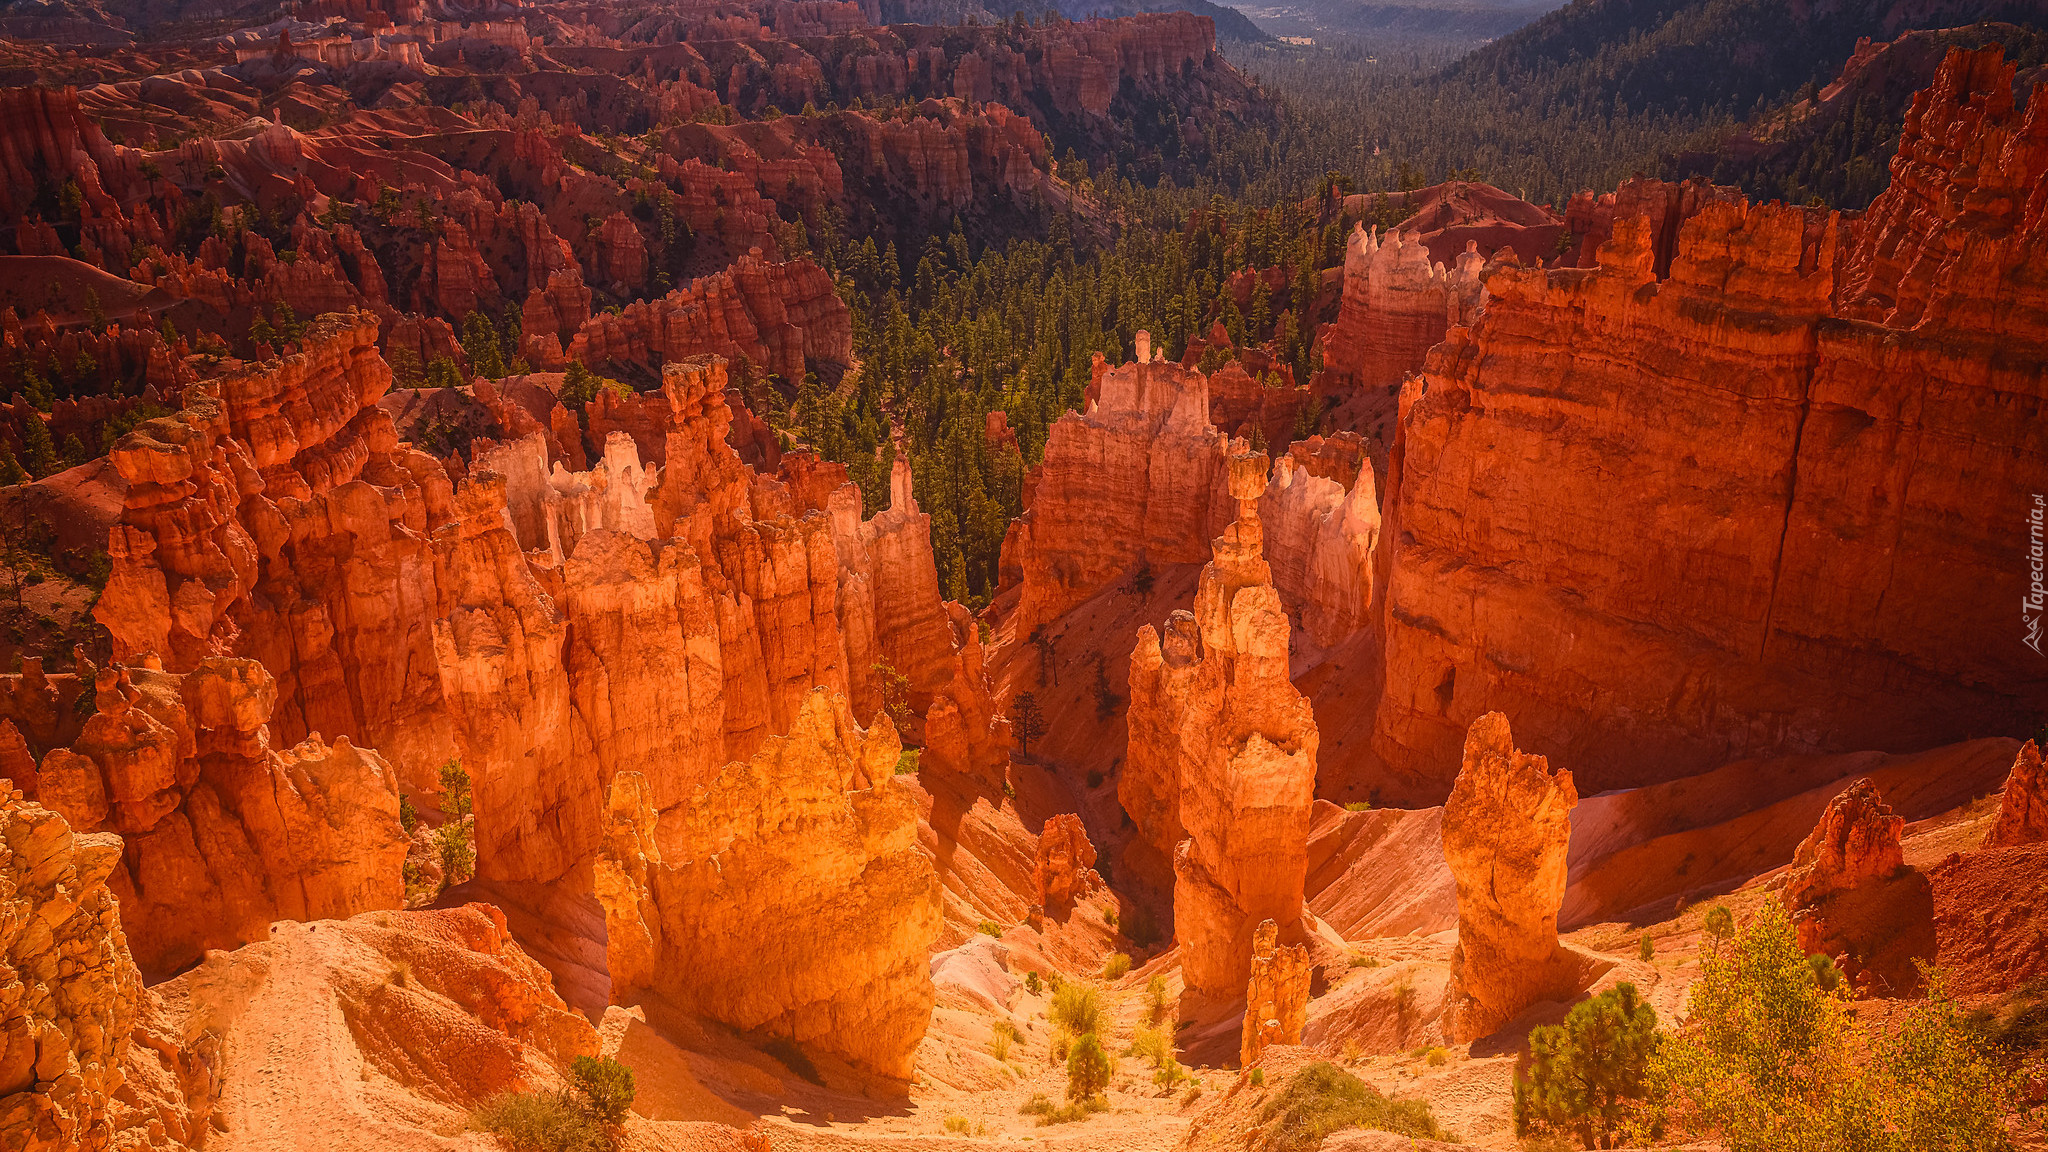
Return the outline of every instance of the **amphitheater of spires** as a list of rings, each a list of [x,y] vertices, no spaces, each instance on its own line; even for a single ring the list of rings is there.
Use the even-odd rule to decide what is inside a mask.
[[[476,1118],[510,1093],[553,1099],[591,1056],[630,1067],[638,1091],[604,1138],[628,1149],[911,1148],[938,1136],[1134,1149],[1263,1147],[1281,1086],[1330,1061],[1484,1147],[1513,1147],[1531,1032],[1624,985],[1671,1023],[1720,954],[1711,912],[1783,917],[1856,998],[1902,1006],[1949,994],[1991,1005],[2048,978],[2048,781],[2040,765],[2048,666],[2019,639],[2027,494],[2048,490],[2048,105],[2018,101],[2000,51],[1952,51],[1908,113],[1889,188],[1863,213],[1750,201],[1728,187],[1640,179],[1554,210],[1469,181],[1400,194],[1404,220],[1346,231],[1308,379],[1218,322],[1174,357],[1147,332],[1092,363],[1080,401],[1046,422],[984,606],[953,597],[922,461],[891,449],[872,486],[761,404],[758,373],[825,394],[857,387],[859,315],[793,221],[832,218],[894,229],[876,201],[997,231],[1013,215],[1107,227],[1049,139],[1120,147],[1133,99],[1165,102],[1188,145],[1271,112],[1192,14],[924,27],[831,0],[658,7],[318,2],[202,40],[112,38],[63,58],[71,81],[0,90],[0,218],[11,223],[0,372],[89,361],[110,385],[42,402],[21,387],[0,410],[9,461],[72,442],[105,450],[0,489],[0,511],[50,558],[11,598],[77,627],[12,633],[0,716],[0,1149],[525,1148]],[[1100,1033],[1108,1109],[1044,1131],[1083,1032]],[[511,313],[517,338],[481,363],[465,318]],[[995,411],[975,434],[1014,453],[1019,438]],[[186,137],[165,111],[243,127]],[[1288,1148],[1380,1148],[1353,1135]]]

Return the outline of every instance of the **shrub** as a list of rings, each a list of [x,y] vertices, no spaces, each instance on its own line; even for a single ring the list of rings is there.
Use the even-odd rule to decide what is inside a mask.
[[[994,937],[999,937],[1002,933],[1001,926],[990,920],[983,919],[978,926],[979,932]]]
[[[1111,1070],[1109,1057],[1103,1050],[1095,1033],[1087,1032],[1074,1041],[1067,1060],[1068,1078],[1067,1096],[1070,1101],[1085,1101],[1102,1094],[1108,1086]]]
[[[915,775],[919,770],[920,749],[908,748],[901,752],[894,770],[894,775]]]
[[[1100,1005],[1098,992],[1093,986],[1070,981],[1059,986],[1054,996],[1050,1015],[1054,1021],[1076,1035],[1092,1034],[1098,1031],[1100,1020]]]
[[[605,1124],[620,1124],[626,1119],[636,1094],[633,1071],[613,1058],[579,1056],[572,1062],[571,1075],[577,1089],[581,1094],[590,1113]]]
[[[1052,1062],[1056,1064],[1066,1063],[1074,1040],[1074,1034],[1063,1025],[1056,1026],[1049,1040],[1049,1055]]]
[[[1257,1147],[1274,1152],[1306,1152],[1319,1147],[1327,1135],[1344,1129],[1363,1128],[1387,1131],[1413,1138],[1444,1141],[1452,1138],[1437,1122],[1425,1101],[1392,1101],[1330,1062],[1318,1061],[1301,1068],[1261,1110],[1262,1140]],[[1262,1069],[1254,1069],[1253,1084],[1262,1084]]]
[[[1351,812],[1364,812],[1371,811],[1373,806],[1370,801],[1356,801],[1345,803],[1344,810]]]
[[[1173,1054],[1169,1051],[1160,1062],[1154,1073],[1154,1083],[1164,1088],[1171,1089],[1190,1078],[1188,1074]]]
[[[990,1043],[990,1055],[999,1062],[1007,1062],[1010,1052],[1011,1038],[1002,1031],[998,1030],[993,1033]]]
[[[1141,1027],[1136,1029],[1126,1054],[1146,1059],[1156,1068],[1164,1058],[1172,1055],[1172,1038],[1164,1029]]]
[[[1131,967],[1131,957],[1124,953],[1112,953],[1106,958],[1103,970],[1103,979],[1108,980],[1117,980],[1128,974]]]
[[[492,1133],[515,1152],[609,1152],[611,1144],[601,1124],[581,1107],[569,1092],[510,1093],[490,1100],[471,1115],[472,1128]]]
[[[1263,1067],[1253,1069],[1250,1078],[1250,1084],[1255,1087],[1262,1087],[1265,1082],[1265,1073]]]
[[[1638,951],[1639,959],[1646,962],[1653,960],[1655,955],[1655,944],[1650,934],[1645,933],[1640,937]]]
[[[1778,905],[1768,902],[1734,938],[1731,946],[1708,955],[1689,995],[1686,1025],[1660,1045],[1652,1075],[1670,1087],[1674,1119],[1691,1131],[1714,1134],[1733,1152],[1797,1148],[1825,1152],[1908,1152],[1937,1148],[1953,1152],[1993,1152],[2010,1146],[2002,1123],[2016,1096],[2015,1079],[1982,1047],[1946,990],[1946,978],[1939,970],[1927,969],[1928,998],[1905,1008],[1891,1027],[1865,1044],[1853,1043],[1841,974],[1829,959],[1800,955],[1791,922]]]
[[[1732,913],[1725,905],[1716,905],[1703,916],[1703,928],[1717,948],[1733,936],[1735,931]]]
[[[943,1124],[944,1130],[950,1133],[958,1135],[967,1135],[971,1128],[971,1123],[966,1117],[958,1115],[951,1115],[944,1119]]]
[[[1039,994],[1043,986],[1043,982],[1036,971],[1028,971],[1025,977],[1025,985],[1028,992],[1034,995]]]
[[[1146,1019],[1149,1024],[1158,1025],[1167,1015],[1167,983],[1163,975],[1155,973],[1148,981],[1146,992]]]
[[[1447,1062],[1449,1054],[1447,1049],[1440,1045],[1434,1045],[1426,1048],[1422,1054],[1423,1062],[1432,1067],[1441,1067]]]
[[[1625,983],[1573,1007],[1562,1025],[1535,1028],[1530,1035],[1531,1058],[1528,1077],[1517,1076],[1514,1089],[1514,1119],[1518,1137],[1574,1132],[1587,1148],[1611,1140],[1627,1122],[1639,1118],[1651,1094],[1649,1075],[1658,1040],[1656,1014],[1632,984]]]

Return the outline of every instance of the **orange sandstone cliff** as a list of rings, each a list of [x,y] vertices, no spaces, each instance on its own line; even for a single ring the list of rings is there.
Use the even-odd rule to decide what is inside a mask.
[[[1498,268],[1477,322],[1451,330],[1404,393],[1385,514],[1384,681],[1372,743],[1389,795],[1427,802],[1445,794],[1465,726],[1488,709],[1509,713],[1528,746],[1569,760],[1588,790],[1652,783],[1752,755],[1869,749],[1913,751],[1985,731],[2020,730],[2048,685],[2041,661],[2016,641],[2024,575],[2010,548],[2025,495],[2047,485],[2048,205],[2037,192],[2048,154],[2048,108],[2013,109],[2010,68],[1993,51],[1953,53],[1909,115],[1890,190],[1853,226],[1822,210],[1712,200],[1678,226],[1668,277],[1659,277],[1658,236],[1646,215],[1617,220],[1596,269]]]

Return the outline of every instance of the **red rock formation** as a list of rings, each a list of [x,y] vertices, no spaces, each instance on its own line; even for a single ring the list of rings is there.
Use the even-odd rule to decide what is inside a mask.
[[[69,746],[48,750],[37,775],[37,798],[83,832],[113,831],[122,835],[123,857],[112,878],[135,959],[146,973],[163,974],[189,963],[205,951],[265,938],[272,920],[344,915],[400,905],[405,841],[399,827],[396,779],[382,758],[339,737],[332,746],[315,738],[283,751],[274,747],[266,724],[276,700],[276,682],[254,661],[208,658],[189,675],[115,666],[97,671],[96,709]]]
[[[1258,503],[1266,472],[1264,455],[1233,456],[1227,474],[1239,517],[1214,544],[1215,559],[1203,569],[1193,613],[1175,613],[1168,625],[1172,657],[1150,625],[1140,630],[1131,665],[1131,750],[1120,786],[1140,801],[1127,811],[1139,822],[1138,838],[1156,846],[1174,820],[1186,834],[1173,848],[1175,933],[1187,987],[1205,997],[1234,997],[1250,970],[1254,929],[1268,919],[1291,944],[1305,938],[1303,895],[1309,817],[1314,785],[1317,732],[1306,701],[1288,680],[1289,625],[1262,554]],[[1176,793],[1170,808],[1156,799]],[[1165,735],[1167,747],[1149,746]]]
[[[835,1055],[872,1074],[908,1079],[935,1000],[926,953],[940,931],[940,890],[933,863],[917,846],[917,801],[893,773],[901,744],[884,718],[865,732],[855,724],[843,698],[820,688],[809,693],[789,736],[770,739],[750,762],[736,762],[658,823],[644,777],[622,773],[611,790],[611,827],[596,866],[596,893],[605,910],[614,1001],[628,1002],[650,989],[678,1007],[742,1028],[787,1037],[809,1050]]]
[[[1832,956],[1850,982],[1860,991],[1894,995],[1917,995],[1924,979],[1914,960],[1933,962],[1939,945],[1933,937],[1930,884],[1926,875],[1905,866],[1901,836],[1905,820],[1884,803],[1868,778],[1858,780],[1834,798],[1809,836],[1799,845],[1781,895],[1790,914],[1802,954]]]
[[[2048,841],[2048,770],[2044,770],[2042,750],[2035,742],[2029,741],[2020,749],[2003,789],[1998,817],[1982,844],[1984,848],[2007,847]],[[0,761],[4,761],[5,753],[0,751]]]
[[[1062,913],[1071,908],[1076,899],[1102,886],[1103,880],[1092,868],[1098,856],[1078,815],[1062,812],[1048,818],[1039,834],[1033,880],[1038,905],[1049,913]]]
[[[1299,1045],[1302,1040],[1311,985],[1311,971],[1308,949],[1300,945],[1281,945],[1278,941],[1278,927],[1271,919],[1261,922],[1256,931],[1241,1035],[1240,1066],[1247,1069],[1256,1066],[1267,1048],[1277,1045]]]
[[[1398,229],[1382,235],[1359,225],[1347,243],[1339,316],[1323,334],[1324,362],[1328,371],[1345,381],[1349,389],[1384,390],[1420,368],[1427,353],[1454,323],[1468,322],[1477,309],[1484,290],[1479,277],[1486,258],[1474,247],[1457,256],[1454,263],[1433,262],[1428,248],[1415,236]]]
[[[1295,444],[1289,455],[1279,457],[1259,505],[1274,582],[1301,628],[1319,645],[1331,646],[1369,625],[1374,604],[1373,562],[1380,534],[1380,512],[1371,467],[1361,466],[1358,436],[1339,432],[1344,444],[1327,446],[1320,436]],[[1346,457],[1349,466],[1324,464],[1325,456]]]
[[[1683,223],[1700,212],[1708,203],[1741,201],[1739,190],[1714,186],[1700,179],[1677,183],[1639,177],[1624,182],[1613,192],[1598,195],[1586,190],[1573,196],[1566,208],[1566,229],[1579,241],[1567,265],[1588,268],[1599,266],[1599,250],[1612,238],[1615,221],[1640,217],[1649,221],[1654,272],[1660,279],[1669,276]]]
[[[1868,779],[1861,779],[1833,799],[1818,825],[1795,852],[1792,875],[1782,891],[1786,906],[1794,912],[1815,906],[1832,895],[1889,878],[1905,865],[1900,839],[1905,820],[1884,803]]]
[[[1754,755],[1851,749],[1909,750],[2029,724],[2047,682],[2038,659],[2009,642],[2026,584],[2009,542],[2022,513],[1983,494],[2040,492],[2048,483],[2048,422],[1988,415],[2042,408],[2048,304],[2041,206],[2020,193],[2048,171],[2048,111],[2013,112],[1996,54],[1954,54],[1910,121],[1892,184],[1841,247],[1839,221],[1816,210],[1710,201],[1681,225],[1668,279],[1657,279],[1655,233],[1648,217],[1620,219],[1595,271],[1501,268],[1488,283],[1489,303],[1473,327],[1453,329],[1406,395],[1388,486],[1385,684],[1372,749],[1389,770],[1385,795],[1427,800],[1441,795],[1460,726],[1485,708],[1511,710],[1531,745],[1570,759],[1589,789],[1644,784]]]
[[[109,1147],[114,1128],[109,1098],[123,1083],[120,1068],[143,989],[125,940],[108,876],[120,866],[121,838],[111,834],[75,834],[61,815],[23,798],[21,792],[0,786],[0,1147],[27,1152],[66,1152]]]
[[[848,311],[823,271],[807,260],[770,264],[756,251],[719,273],[701,278],[655,301],[636,301],[617,314],[601,314],[588,320],[569,343],[567,355],[593,365],[609,361],[650,366],[708,352],[732,359],[745,358],[791,381],[803,380],[807,359],[843,365],[851,361],[851,329]]]
[[[1563,998],[1578,989],[1581,966],[1557,942],[1557,916],[1565,892],[1571,811],[1579,797],[1569,770],[1552,771],[1544,757],[1522,753],[1515,746],[1505,716],[1490,712],[1475,721],[1466,740],[1463,764],[1442,816],[1443,851],[1457,886],[1459,944],[1452,958],[1454,997],[1446,1030],[1458,1043],[1489,1036],[1539,1000]]]
[[[1206,557],[1208,541],[1228,523],[1229,505],[1221,494],[1226,438],[1209,425],[1205,380],[1201,374],[1154,358],[1148,334],[1139,333],[1135,362],[1098,372],[1097,398],[1085,414],[1068,413],[1052,425],[1031,504],[1005,543],[1003,564],[1022,573],[1015,629],[1023,636],[1126,577],[1138,564],[1192,563]]]

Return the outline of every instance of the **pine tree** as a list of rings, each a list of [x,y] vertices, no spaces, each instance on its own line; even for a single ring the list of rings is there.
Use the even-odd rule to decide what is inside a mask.
[[[23,464],[32,478],[40,479],[59,470],[61,465],[46,424],[41,418],[32,413],[23,421]]]

